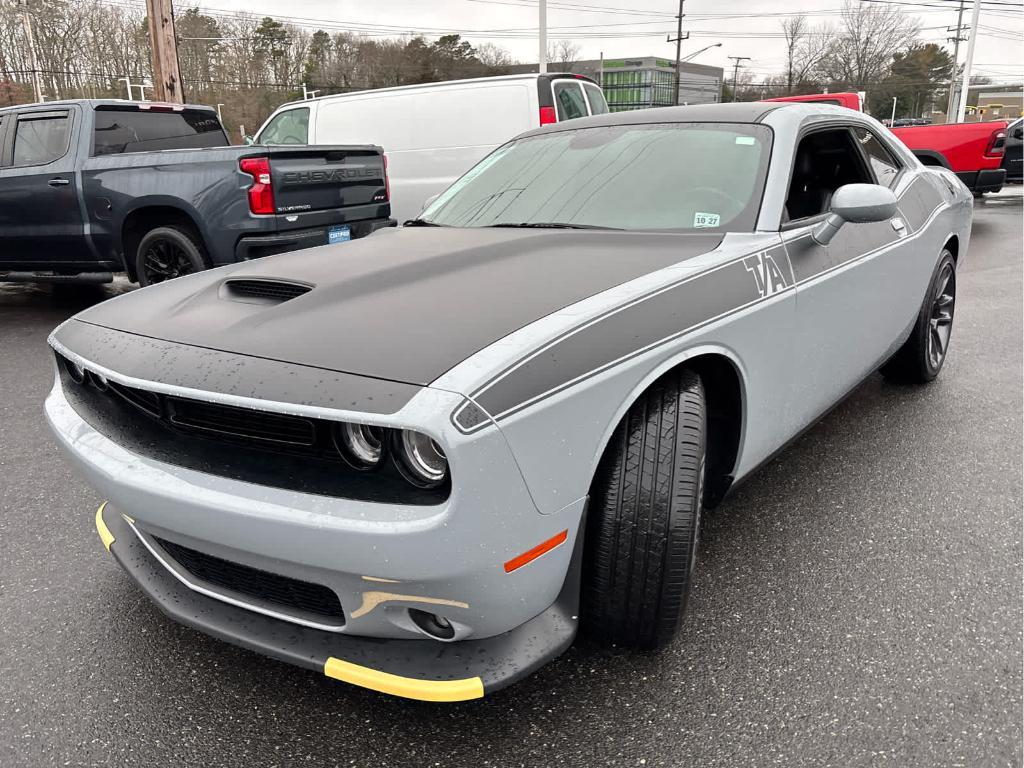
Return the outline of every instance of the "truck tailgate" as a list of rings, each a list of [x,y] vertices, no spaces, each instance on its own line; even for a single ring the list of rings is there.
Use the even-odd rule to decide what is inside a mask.
[[[363,148],[320,147],[289,149],[277,147],[268,148],[276,212],[281,214],[323,210],[383,203],[387,200],[384,160],[381,148],[368,146]]]

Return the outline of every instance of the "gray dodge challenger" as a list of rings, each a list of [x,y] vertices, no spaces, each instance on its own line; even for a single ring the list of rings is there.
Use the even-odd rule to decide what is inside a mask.
[[[44,409],[59,443],[106,501],[94,515],[101,541],[145,593],[174,619],[227,641],[378,692],[430,701],[471,700],[517,681],[566,650],[580,629],[621,645],[647,650],[669,642],[680,626],[693,578],[702,513],[878,369],[888,378],[922,385],[939,374],[949,347],[959,266],[968,253],[972,196],[949,171],[924,167],[873,118],[826,104],[749,103],[671,108],[603,115],[529,131],[494,151],[403,227],[355,241],[217,268],[126,294],[83,311],[52,332],[57,377]]]

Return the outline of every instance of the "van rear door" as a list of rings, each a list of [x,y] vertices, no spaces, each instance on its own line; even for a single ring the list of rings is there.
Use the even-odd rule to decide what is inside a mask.
[[[609,109],[601,88],[594,82],[581,76],[572,76],[556,75],[549,78],[542,76],[538,82],[542,108],[548,103],[554,111],[553,117],[559,122],[586,116],[607,113]]]

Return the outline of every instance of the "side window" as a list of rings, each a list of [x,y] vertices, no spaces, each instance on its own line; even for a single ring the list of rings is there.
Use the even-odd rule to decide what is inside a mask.
[[[309,108],[296,108],[279,113],[268,124],[261,133],[258,139],[259,144],[308,144]]]
[[[13,152],[13,166],[41,165],[49,163],[63,156],[67,151],[70,132],[70,120],[68,114],[56,115],[51,113],[44,117],[23,116],[16,122]]]
[[[590,113],[593,115],[605,114],[609,112],[606,100],[600,87],[590,83],[583,83],[583,87],[586,94],[590,107]]]
[[[863,128],[856,128],[853,133],[864,151],[879,184],[885,186],[891,186],[901,169],[901,164],[872,132]]]
[[[839,187],[852,183],[873,183],[853,139],[850,130],[843,128],[816,132],[805,136],[798,145],[789,189],[786,202],[783,221],[794,221],[823,214],[829,210],[832,196]]]
[[[563,121],[588,116],[587,106],[581,89],[577,82],[556,82],[553,87],[558,121]]]

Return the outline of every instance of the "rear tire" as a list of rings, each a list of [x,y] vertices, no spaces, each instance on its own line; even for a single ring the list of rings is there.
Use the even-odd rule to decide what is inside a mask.
[[[943,248],[910,337],[889,361],[882,367],[881,372],[886,379],[899,383],[926,384],[935,379],[944,364],[951,337],[956,295],[956,267],[951,252]]]
[[[141,286],[146,286],[207,269],[210,265],[199,236],[189,228],[181,225],[167,225],[150,230],[140,240],[135,256],[136,275]]]
[[[593,636],[633,648],[652,649],[668,643],[677,632],[684,614],[696,558],[704,482],[706,443],[706,402],[701,378],[690,370],[671,373],[656,381],[630,409],[616,429],[600,463],[592,485],[587,520],[582,620],[585,629]]]

